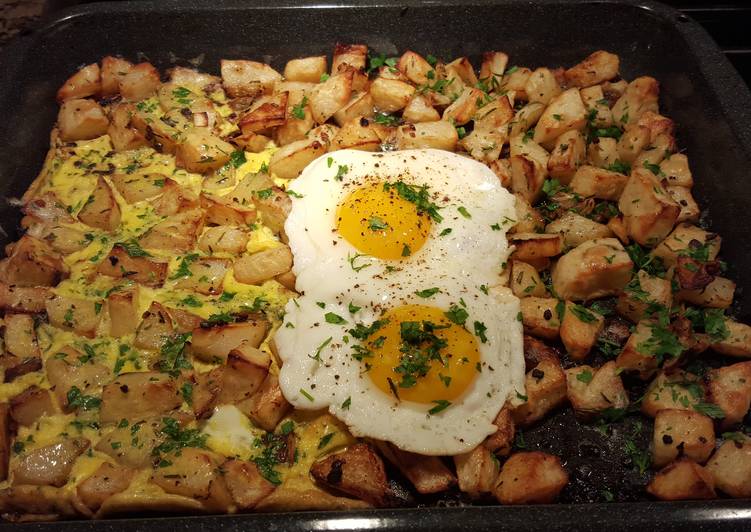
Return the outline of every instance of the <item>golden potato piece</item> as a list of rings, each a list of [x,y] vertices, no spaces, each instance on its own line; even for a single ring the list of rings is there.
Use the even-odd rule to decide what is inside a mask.
[[[142,256],[131,256],[128,252],[129,247],[117,244],[112,249],[109,254],[99,265],[97,269],[98,273],[118,279],[127,279],[151,287],[161,287],[166,279],[168,262],[158,262]]]
[[[61,106],[58,115],[58,125],[61,139],[67,141],[72,141],[93,139],[106,133],[109,125],[109,121],[106,116],[102,107],[95,101],[86,99],[71,99],[64,102]]]
[[[22,426],[31,426],[41,417],[45,415],[53,415],[59,412],[54,403],[51,392],[34,385],[28,388],[19,394],[11,398],[9,405],[9,415],[15,422]],[[5,415],[0,411],[0,417]],[[0,435],[4,431],[0,431]]]
[[[708,389],[713,402],[721,408],[725,415],[722,421],[722,427],[729,427],[741,422],[748,412],[751,402],[751,361],[747,362],[742,362],[710,370],[708,374]]]
[[[456,129],[449,122],[442,120],[433,121],[402,125],[397,128],[396,135],[396,144],[400,150],[413,149],[422,149],[431,148],[449,151],[455,151],[458,140],[458,135]]]
[[[523,402],[512,410],[512,417],[515,424],[522,426],[528,426],[534,423],[564,403],[566,399],[567,387],[566,375],[562,369],[558,360],[554,358],[546,358],[539,361],[525,376],[525,393],[524,397],[519,397]]]
[[[571,88],[552,98],[536,125],[533,140],[547,148],[553,148],[555,139],[565,132],[572,130],[579,130],[583,128],[586,122],[586,110],[579,93],[578,89]]]
[[[301,82],[318,83],[322,75],[326,73],[327,67],[327,60],[325,55],[321,56],[316,56],[294,59],[287,62],[284,69],[284,78],[289,81]]]
[[[732,440],[726,440],[714,454],[704,468],[714,480],[717,488],[731,497],[740,498],[746,498],[751,496],[751,442],[748,437],[740,433],[734,433]]]
[[[557,299],[544,297],[527,297],[521,299],[520,304],[523,325],[526,332],[535,336],[553,340],[557,338],[559,334],[561,316],[559,316],[558,307],[559,302]]]
[[[133,68],[133,64],[129,61],[118,57],[107,56],[101,59],[101,95],[107,97],[116,95],[119,91],[119,84],[123,77]]]
[[[132,67],[119,81],[119,91],[124,100],[134,102],[140,101],[154,95],[161,82],[159,72],[154,66],[149,63],[141,63]]]
[[[255,463],[236,459],[230,459],[222,464],[221,468],[224,472],[224,479],[233,501],[241,509],[245,510],[254,508],[258,503],[275,490],[276,486],[264,478],[260,473]]]
[[[328,456],[312,465],[309,472],[315,480],[322,485],[365,501],[377,507],[387,506],[392,496],[386,475],[383,462],[379,455],[367,443],[357,443],[340,452]]]
[[[473,497],[479,497],[484,494],[492,492],[500,469],[498,461],[487,447],[480,445],[470,452],[454,456],[454,461],[456,468],[459,489]]]
[[[83,504],[93,512],[97,511],[105,500],[115,494],[124,491],[129,485],[136,471],[131,469],[114,465],[104,461],[96,471],[80,483],[76,489],[77,494]]]
[[[629,281],[633,264],[630,258],[619,241],[613,238],[605,238],[586,241],[564,255],[559,259],[552,272],[553,285],[557,294],[567,300],[578,301],[618,294]]]
[[[572,191],[582,196],[614,201],[618,200],[623,192],[628,180],[628,176],[612,171],[592,166],[586,165],[579,167],[570,183],[570,187]]]
[[[660,410],[671,409],[693,410],[694,405],[703,402],[704,390],[704,384],[697,376],[681,370],[666,372],[660,372],[647,389],[642,400],[641,412],[651,417],[655,417]]]
[[[714,486],[715,482],[712,473],[707,469],[686,458],[683,458],[674,462],[658,472],[646,488],[649,493],[659,499],[669,501],[681,500],[712,499],[716,497]]]
[[[515,436],[515,428],[511,408],[507,405],[505,405],[498,414],[493,422],[497,429],[493,434],[489,435],[483,443],[485,447],[496,455],[503,456],[510,454]]]
[[[712,343],[711,347],[715,351],[727,355],[746,358],[751,356],[751,327],[745,324],[737,322],[729,319],[725,319],[725,324],[729,333],[728,337],[720,341]]]
[[[138,419],[167,413],[179,407],[182,403],[175,380],[166,374],[155,372],[136,372],[120,374],[114,381],[103,388],[100,412],[100,419],[103,423],[120,421],[122,419]]]
[[[220,66],[222,82],[226,92],[231,98],[246,97],[255,97],[261,94],[269,94],[273,89],[275,82],[282,79],[280,74],[267,64],[245,60],[227,60],[223,59]]]
[[[567,302],[559,333],[562,341],[567,351],[574,360],[581,360],[585,358],[595,344],[604,324],[604,318],[597,313],[575,303]]]
[[[324,123],[349,102],[352,90],[354,71],[350,70],[347,70],[333,75],[321,84],[317,85],[310,99],[309,105],[314,119],[316,123],[320,124]]]
[[[401,450],[388,442],[379,442],[378,446],[385,458],[398,468],[402,473],[414,486],[419,493],[424,494],[437,493],[443,491],[456,484],[456,479],[452,472],[443,464],[439,457],[419,455],[411,452]]]
[[[307,165],[315,159],[326,152],[327,147],[316,139],[302,139],[285,145],[273,154],[269,163],[269,168],[272,173],[281,178],[286,179],[292,179],[298,176]]]
[[[201,327],[194,330],[191,341],[191,352],[196,356],[206,361],[211,362],[215,360],[225,361],[232,350],[245,343],[253,347],[258,347],[265,337],[270,325],[266,320],[252,320],[243,322],[211,327]]]
[[[56,443],[37,448],[23,454],[20,460],[16,462],[13,468],[13,480],[15,484],[63,486],[67,482],[75,460],[89,448],[91,442],[85,438],[73,439],[66,438]]]
[[[236,259],[234,263],[234,274],[237,281],[247,284],[259,284],[278,275],[290,270],[292,266],[292,256],[289,246],[282,245]]]
[[[545,233],[552,234],[559,233],[563,239],[563,248],[569,248],[575,247],[589,240],[608,238],[613,236],[611,229],[607,226],[580,215],[572,211],[567,211],[560,217],[548,224],[545,229]]]
[[[46,301],[46,310],[51,324],[61,329],[72,330],[81,335],[90,337],[94,337],[101,318],[100,312],[101,308],[95,301],[73,298],[65,296],[54,296]]]
[[[629,236],[642,245],[654,245],[667,237],[672,230],[680,213],[680,207],[671,197],[654,175],[648,170],[635,168],[632,172],[618,202],[619,210],[624,214],[624,222]]]
[[[278,378],[273,374],[269,374],[264,381],[257,393],[245,400],[237,404],[238,408],[252,420],[254,424],[268,431],[273,431],[284,416],[288,414],[292,407],[287,401],[283,395],[278,382]]]
[[[655,467],[661,467],[682,456],[686,457],[697,462],[702,463],[708,459],[714,449],[715,437],[712,419],[705,415],[691,410],[667,409],[658,411],[655,417],[653,439],[653,457],[652,462]]]
[[[531,297],[537,297],[542,298],[547,296],[547,290],[536,269],[532,266],[524,262],[517,260],[511,260],[509,276],[512,291],[518,298]]]
[[[629,400],[620,377],[617,372],[615,361],[609,361],[599,368],[595,368],[585,365],[575,367],[566,370],[567,380],[567,396],[577,414],[586,418],[610,408],[621,409],[628,407]]]
[[[195,128],[185,133],[181,142],[177,145],[176,158],[176,164],[190,172],[203,173],[218,169],[229,161],[230,157],[234,150],[233,146],[202,128]]]
[[[581,62],[565,71],[565,77],[569,85],[580,87],[589,87],[617,77],[619,70],[619,57],[615,54],[610,53],[599,49],[591,54]]]
[[[62,102],[67,100],[92,96],[96,96],[102,92],[102,78],[100,68],[96,62],[85,66],[81,68],[64,83],[57,92],[57,101]]]
[[[569,478],[558,457],[541,452],[522,452],[514,454],[504,463],[493,493],[501,504],[536,504],[553,502],[561,491],[568,483]]]

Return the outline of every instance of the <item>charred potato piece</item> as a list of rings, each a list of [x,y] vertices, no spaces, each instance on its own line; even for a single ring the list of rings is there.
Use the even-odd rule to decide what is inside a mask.
[[[515,435],[515,428],[511,408],[507,405],[504,406],[498,414],[493,422],[497,429],[494,433],[487,437],[483,444],[490,451],[499,456],[505,456],[510,454]]]
[[[576,360],[581,360],[585,358],[595,344],[602,329],[604,324],[604,317],[593,311],[591,311],[582,306],[568,302],[566,306],[559,333],[560,333],[561,340],[570,356]]]
[[[681,410],[667,409],[658,411],[655,417],[653,441],[653,466],[661,467],[678,458],[683,456],[700,463],[706,462],[714,449],[715,435],[712,420],[708,416],[692,410]]]
[[[57,253],[44,241],[26,234],[19,240],[5,249],[9,257],[1,262],[2,266],[0,273],[3,282],[13,286],[9,291],[22,287],[54,286],[68,274],[67,268]],[[29,289],[26,293],[32,293]]]
[[[204,213],[198,209],[178,213],[170,216],[153,226],[137,240],[145,248],[172,251],[177,253],[186,252],[192,249],[204,223]]]
[[[751,405],[751,361],[747,362],[742,362],[710,370],[708,384],[708,389],[713,402],[721,408],[724,414],[722,422],[722,427],[729,427],[741,422],[748,412]]]
[[[626,289],[619,295],[618,299],[617,310],[620,315],[635,323],[641,320],[644,316],[649,305],[656,303],[665,308],[670,308],[672,304],[673,296],[671,283],[668,279],[664,279],[654,276],[649,275],[646,271],[640,270],[631,282],[639,289],[635,290]],[[628,284],[629,288],[633,284]]]
[[[561,235],[555,234],[521,233],[518,232],[508,237],[509,245],[513,245],[515,249],[511,256],[511,260],[526,261],[530,261],[536,259],[553,257],[559,255],[563,248],[563,239]]]
[[[648,493],[661,500],[670,501],[681,500],[712,499],[716,497],[714,487],[715,483],[712,472],[687,458],[683,458],[667,466],[656,474],[646,488]]]
[[[242,97],[255,97],[261,94],[269,94],[273,89],[274,83],[281,80],[281,75],[267,64],[244,60],[223,60],[220,67],[223,86],[228,95],[233,98]]]
[[[276,486],[264,478],[259,471],[257,465],[253,462],[244,461],[236,459],[230,459],[222,464],[221,468],[224,472],[224,480],[234,503],[241,509],[246,510],[254,508],[258,503],[275,490]]]
[[[589,240],[608,238],[613,236],[611,229],[607,226],[589,219],[576,213],[571,211],[566,211],[563,215],[547,225],[545,229],[545,233],[552,234],[558,233],[563,237],[563,248],[573,248]]]
[[[225,361],[232,350],[245,343],[252,347],[258,347],[265,337],[270,325],[266,320],[249,320],[251,321],[194,329],[191,342],[191,352],[199,358],[209,362],[216,360]]]
[[[594,197],[598,199],[617,201],[621,196],[626,186],[629,179],[626,175],[613,171],[595,167],[595,166],[584,165],[578,168],[570,183],[571,190],[576,193],[586,197]]]
[[[617,77],[619,70],[619,56],[602,50],[598,50],[590,55],[581,62],[565,71],[565,77],[569,85],[580,87],[589,87]]]
[[[695,405],[703,401],[705,389],[702,382],[696,375],[680,370],[668,372],[660,372],[647,389],[642,400],[641,412],[651,417],[655,417],[659,411],[665,409],[692,410]]]
[[[514,423],[521,426],[528,426],[539,420],[565,402],[567,390],[566,375],[556,358],[543,358],[525,375],[525,396],[519,398],[524,401],[514,408],[511,413]]]
[[[127,252],[127,248],[121,245],[115,245],[112,249],[109,254],[99,265],[97,270],[100,274],[119,279],[127,279],[146,286],[153,287],[161,287],[166,279],[168,263],[164,262],[158,262],[142,256],[133,257]]]
[[[292,142],[286,145],[274,153],[269,164],[270,171],[281,178],[290,179],[297,177],[308,164],[321,155],[326,152],[326,148],[322,143],[315,139],[304,139],[298,141]]]
[[[58,413],[51,392],[33,385],[11,399],[9,405],[9,415],[19,426],[31,426],[44,415],[53,415]],[[0,417],[2,417],[2,412],[0,412]]]
[[[404,476],[410,481],[419,493],[424,494],[437,493],[443,491],[456,484],[456,479],[452,472],[448,469],[438,457],[432,456],[425,456],[402,450],[387,442],[383,442],[378,445],[384,456],[401,471]]]
[[[134,341],[134,345],[139,348],[151,350],[159,350],[165,342],[175,331],[171,316],[165,307],[154,300],[142,317],[143,318],[136,331],[136,335]]]
[[[536,504],[553,502],[561,491],[568,483],[569,478],[558,457],[540,452],[522,452],[512,455],[503,465],[494,490],[494,494],[501,504]]]
[[[78,334],[93,338],[95,334],[101,318],[100,310],[102,306],[97,306],[98,302],[94,301],[74,298],[57,295],[47,300],[45,306],[51,324],[61,329],[72,330]]]
[[[664,239],[673,229],[681,210],[679,205],[675,202],[662,185],[651,172],[636,168],[632,172],[619,200],[618,207],[623,214],[626,228],[630,237],[642,245],[654,245]]]
[[[61,140],[72,141],[93,139],[105,134],[109,126],[109,121],[103,109],[97,102],[86,99],[71,99],[64,102],[61,106],[58,115],[58,124]]]
[[[454,456],[454,461],[456,468],[459,489],[473,497],[478,497],[493,491],[496,479],[500,469],[498,460],[493,455],[485,446],[479,445],[470,452]]]
[[[377,507],[387,506],[392,497],[383,462],[379,455],[367,443],[358,443],[348,447],[346,450],[332,454],[312,465],[310,473],[317,482],[329,488],[366,501]]]
[[[292,255],[289,246],[282,245],[236,259],[234,263],[234,273],[235,277],[239,282],[247,284],[259,284],[265,281],[290,270],[292,266]]]

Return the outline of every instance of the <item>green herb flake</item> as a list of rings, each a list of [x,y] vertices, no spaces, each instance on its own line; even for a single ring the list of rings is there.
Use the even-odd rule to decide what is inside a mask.
[[[430,289],[419,290],[414,293],[419,297],[423,298],[427,298],[431,297],[440,291],[439,287],[428,288]]]
[[[452,403],[446,400],[440,399],[436,400],[431,401],[437,406],[432,407],[427,413],[431,415],[434,415],[448,408]]]

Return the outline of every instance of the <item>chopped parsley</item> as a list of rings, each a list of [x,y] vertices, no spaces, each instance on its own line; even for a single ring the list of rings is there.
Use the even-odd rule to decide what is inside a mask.
[[[468,211],[464,206],[459,206],[457,209],[460,214],[465,218],[469,219],[473,217],[471,215]]]
[[[368,221],[368,228],[372,231],[384,231],[388,229],[389,225],[385,221],[380,218],[376,216],[372,216]]]
[[[90,410],[98,408],[101,404],[101,399],[90,395],[84,395],[80,389],[76,386],[72,386],[67,393],[66,397],[68,406],[72,408],[79,408],[83,410]]]
[[[342,403],[341,408],[345,410],[350,408],[351,404],[351,397],[349,397]]]
[[[401,254],[402,257],[406,257],[411,255],[411,251],[410,247],[406,244],[404,244],[403,247]]]
[[[316,350],[314,357],[309,355],[310,359],[311,358],[319,362],[321,361],[320,354],[323,349],[332,341],[332,337],[329,337],[321,343]]]
[[[157,364],[157,368],[161,371],[166,372],[174,376],[180,375],[180,370],[193,368],[185,353],[185,347],[192,334],[188,333],[176,334],[169,337],[165,340],[160,349],[160,359]]]
[[[324,317],[326,322],[332,324],[340,324],[347,323],[345,319],[338,315],[332,312],[327,312]]]
[[[399,196],[415,205],[419,213],[426,213],[434,222],[441,222],[444,218],[438,213],[439,207],[430,200],[428,189],[425,185],[418,187],[407,184],[400,180],[393,183],[384,183],[383,187],[385,191],[395,189]]]
[[[349,170],[348,166],[346,165],[338,165],[338,167],[337,172],[335,176],[335,180],[339,181],[343,181],[343,176],[347,174]]]
[[[170,280],[175,280],[183,278],[192,276],[192,273],[190,269],[191,264],[196,261],[200,256],[196,253],[191,253],[186,255],[181,259],[177,269],[174,274],[170,278]]]
[[[449,309],[450,310],[443,313],[449,320],[458,325],[464,325],[468,317],[468,312],[463,308],[455,304],[452,304]]]
[[[308,401],[313,402],[315,401],[314,397],[308,392],[302,388],[299,389],[300,394],[304,396]]]
[[[436,406],[432,407],[428,412],[431,416],[432,415],[436,414],[448,408],[452,403],[446,400],[441,399],[432,401]]]
[[[585,370],[580,372],[576,375],[576,379],[581,382],[588,384],[592,381],[593,377],[593,373],[589,370]]]
[[[693,408],[694,410],[711,418],[717,419],[721,419],[725,417],[725,414],[722,408],[717,405],[710,403],[702,402],[693,404]]]
[[[445,328],[428,321],[405,321],[400,324],[400,335],[402,341],[399,348],[401,354],[399,364],[392,369],[401,376],[399,387],[404,388],[411,388],[417,383],[417,379],[425,376],[431,368],[430,361],[437,361],[445,366],[447,362],[441,354],[441,350],[445,348],[448,344],[446,340],[437,336],[434,332],[440,328]]]
[[[356,272],[358,272],[363,269],[369,267],[372,263],[366,263],[358,265],[354,265],[358,258],[365,257],[369,257],[366,255],[357,253],[353,255],[348,255],[348,261],[352,269]]]
[[[330,432],[332,433],[325,434],[320,440],[317,447],[318,450],[321,450],[328,446],[329,443],[336,433],[334,432]]]
[[[573,304],[570,309],[573,314],[583,323],[592,323],[598,320],[596,315],[591,312],[586,308],[577,304]]]
[[[291,113],[293,117],[299,120],[303,120],[305,117],[305,107],[308,102],[307,96],[303,96],[302,100],[296,105],[292,109]]]
[[[482,343],[487,343],[487,339],[486,335],[487,327],[482,322],[478,321],[474,321],[474,329],[475,335],[479,337]]]
[[[378,124],[389,126],[396,126],[400,124],[400,119],[396,116],[378,112],[374,117],[374,121]]]
[[[123,249],[129,256],[134,258],[141,257],[151,257],[152,255],[147,252],[141,247],[139,243],[136,239],[133,238],[116,244]]]
[[[440,291],[441,290],[437,287],[432,287],[434,288],[430,288],[422,290],[415,291],[415,294],[419,297],[423,298],[427,298],[431,297]]]
[[[234,168],[238,168],[247,162],[246,156],[244,150],[236,150],[231,153],[230,158],[230,163]]]

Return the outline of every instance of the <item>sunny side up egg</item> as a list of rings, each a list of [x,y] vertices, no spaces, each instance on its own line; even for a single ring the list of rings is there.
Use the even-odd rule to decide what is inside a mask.
[[[514,223],[514,198],[484,164],[439,150],[413,150],[381,153],[341,150],[315,160],[288,186],[294,201],[285,229],[293,255],[299,297],[287,303],[285,320],[273,339],[281,362],[280,385],[287,400],[299,409],[327,409],[348,426],[354,435],[388,441],[402,449],[427,455],[453,455],[468,451],[496,430],[492,422],[507,399],[524,394],[524,364],[519,302],[501,283],[500,272],[509,252],[504,229]]]

